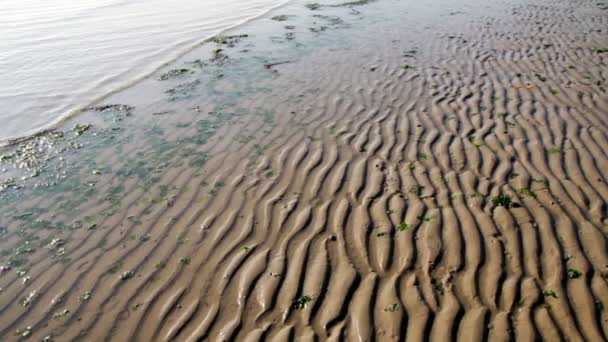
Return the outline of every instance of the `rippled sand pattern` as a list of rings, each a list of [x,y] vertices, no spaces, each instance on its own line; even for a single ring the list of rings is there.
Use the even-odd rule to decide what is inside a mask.
[[[243,108],[272,108],[278,115],[244,115],[223,126],[203,148],[210,158],[203,167],[174,167],[156,174],[170,187],[162,203],[151,202],[135,181],[123,183],[121,209],[95,224],[100,228],[75,230],[66,249],[70,260],[62,264],[34,253],[27,283],[13,271],[0,276],[0,333],[10,340],[14,332],[29,325],[36,339],[51,334],[59,341],[243,340],[458,341],[548,340],[599,341],[608,339],[608,306],[607,204],[608,134],[607,53],[608,11],[592,1],[544,1],[484,4],[463,13],[446,11],[443,17],[431,20],[423,10],[409,17],[406,9],[391,1],[298,12],[302,16],[342,13],[349,27],[312,32],[325,47],[298,61],[266,67],[278,75],[258,82],[270,92],[238,100]],[[388,17],[410,19],[401,31],[398,22],[382,23],[369,19],[394,6],[403,11]],[[80,218],[103,210],[93,201],[78,208]],[[345,31],[355,44],[351,50],[326,48],[339,44]],[[149,147],[126,143],[122,154],[146,153]],[[53,197],[32,199],[34,206],[52,206]],[[97,158],[123,162],[113,151],[105,151]],[[15,240],[11,232],[18,223],[11,221],[3,245]],[[494,203],[502,194],[511,196],[512,206]],[[199,103],[202,113],[213,108],[198,98],[189,104]],[[19,302],[34,290],[33,301],[26,306]],[[181,137],[181,132],[168,132],[168,136]],[[118,185],[106,178],[107,188]],[[370,20],[370,27],[357,27]]]

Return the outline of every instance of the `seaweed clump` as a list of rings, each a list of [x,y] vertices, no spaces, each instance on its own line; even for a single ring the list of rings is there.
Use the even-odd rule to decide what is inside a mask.
[[[288,17],[287,15],[277,15],[273,17],[272,16],[271,20],[278,21],[285,21],[289,18]]]
[[[239,35],[231,35],[229,36],[219,35],[212,38],[211,41],[217,44],[223,45],[227,45],[229,47],[233,47],[239,42],[243,39],[248,37],[248,35],[246,34],[243,34]]]
[[[162,74],[159,78],[161,80],[167,80],[179,77],[190,72],[190,69],[182,68],[178,69],[174,69]]]
[[[502,194],[492,198],[492,201],[495,207],[497,207],[501,206],[507,208],[513,207],[512,206],[512,200],[511,196]]]

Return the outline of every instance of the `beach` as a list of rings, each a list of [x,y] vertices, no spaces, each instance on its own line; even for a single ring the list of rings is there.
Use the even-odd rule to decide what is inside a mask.
[[[393,0],[325,1],[314,2],[294,0],[182,52],[175,60],[132,85],[116,91],[41,133],[14,140],[0,151],[0,340],[62,341],[537,341],[603,341],[608,339],[608,211],[608,92],[608,4],[578,0],[406,1]]]

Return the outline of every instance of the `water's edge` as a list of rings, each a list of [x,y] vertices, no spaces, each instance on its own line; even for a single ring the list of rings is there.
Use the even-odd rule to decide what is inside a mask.
[[[178,46],[179,51],[172,55],[168,56],[168,58],[156,66],[151,67],[140,75],[132,79],[127,83],[102,94],[92,100],[81,104],[59,116],[47,124],[29,130],[22,134],[0,138],[0,147],[4,147],[14,145],[30,139],[38,135],[51,131],[55,129],[66,121],[81,113],[86,109],[99,103],[111,96],[126,89],[130,88],[147,79],[162,69],[173,63],[185,55],[197,48],[207,43],[216,36],[224,34],[265,16],[274,11],[283,7],[294,0],[286,0],[274,6],[272,6],[258,14],[244,19],[232,25],[207,35],[191,44],[181,49]]]

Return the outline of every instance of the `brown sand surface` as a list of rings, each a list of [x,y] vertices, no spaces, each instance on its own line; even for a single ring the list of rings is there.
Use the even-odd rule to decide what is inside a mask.
[[[339,341],[474,341],[539,340],[602,341],[608,338],[607,170],[608,162],[608,3],[578,0],[417,1],[379,0],[311,4],[297,1],[197,48],[143,82],[119,92],[53,131],[1,150],[0,156],[0,340],[91,341]]]

